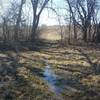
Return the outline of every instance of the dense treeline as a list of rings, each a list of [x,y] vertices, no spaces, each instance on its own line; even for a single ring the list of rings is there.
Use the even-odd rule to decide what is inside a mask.
[[[99,33],[100,35],[99,31],[100,25],[98,24],[100,24],[98,19],[99,9],[99,1],[97,0],[65,0],[68,5],[69,9],[69,20],[70,18],[69,32],[71,29],[71,25],[73,25],[74,35],[74,39],[76,42],[78,38],[77,29],[81,30],[82,41],[83,40],[85,42],[99,42]]]
[[[30,0],[31,5],[29,5],[32,9],[32,19],[31,19],[32,24],[27,23],[31,20],[29,20],[25,17],[25,14],[24,5],[28,3],[27,0],[12,0],[10,6],[4,14],[0,16],[2,20],[1,19],[0,31],[1,35],[0,36],[2,41],[7,42],[15,41],[15,42],[23,40],[26,41],[30,40],[34,43],[37,39],[38,37],[37,33],[38,33],[39,26],[38,28],[40,18],[42,13],[45,8],[48,9],[53,10],[55,14],[56,12],[57,17],[59,17],[59,14],[53,6],[53,1],[51,0]],[[64,0],[65,4],[66,2],[66,8],[64,9],[67,9],[65,13],[66,13],[65,20],[66,18],[67,25],[65,25],[68,30],[67,32],[62,31],[63,26],[59,28],[61,28],[61,35],[63,42],[68,40],[69,44],[72,40],[73,38],[74,42],[78,42],[80,36],[81,34],[81,40],[88,43],[89,42],[100,42],[100,32],[99,13],[100,9],[99,0]]]

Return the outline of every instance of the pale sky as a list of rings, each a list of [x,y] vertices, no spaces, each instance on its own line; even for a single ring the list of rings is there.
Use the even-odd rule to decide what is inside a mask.
[[[58,25],[59,24],[58,20],[58,18],[54,12],[49,10],[49,13],[47,9],[45,9],[42,13],[40,20],[39,26],[40,25],[44,24],[49,25]],[[24,5],[24,13],[28,22],[29,24],[29,22],[32,23],[32,8],[30,3],[29,5],[29,2],[32,0],[26,0],[28,3],[25,4],[27,5]],[[0,15],[4,13],[4,12],[8,10],[7,8],[9,7],[9,1],[14,1],[12,0],[0,0]],[[66,4],[64,0],[53,0],[54,3],[56,8],[65,8],[66,6]],[[60,24],[65,24],[66,23],[63,16],[64,16],[67,14],[68,15],[68,13],[65,13],[67,12],[63,9],[58,10],[60,9],[56,9],[59,14],[62,15],[60,18],[60,22],[62,22]],[[99,20],[100,17],[100,13],[99,11],[98,18]],[[17,0],[19,1],[21,0]]]
[[[49,11],[49,12],[46,10],[44,10],[41,16],[40,24],[41,23],[43,23],[49,25],[55,25],[59,24],[57,15],[52,11]],[[65,5],[64,1],[63,3],[64,0],[53,0],[53,1],[55,4],[55,8],[63,8]],[[59,18],[61,19],[61,23],[65,23],[64,22],[63,18],[64,20],[63,16],[65,13],[65,11],[63,10],[56,9],[59,14],[59,15],[63,15]]]
[[[42,14],[40,20],[40,25],[44,24],[49,25],[57,25],[58,23],[58,18],[55,13],[49,10],[49,11],[48,13],[47,9],[45,9]],[[1,7],[0,8],[0,13],[4,13],[4,11],[8,10],[5,8],[9,7],[9,1],[12,1],[10,0],[0,0]],[[54,4],[55,2],[55,7],[59,7],[62,8],[66,5],[65,4],[63,1],[65,0],[53,0]],[[31,7],[27,8],[26,6],[28,6],[27,4],[25,7],[25,14],[27,17],[27,18],[31,20],[33,18],[29,17],[31,18],[28,17],[32,15],[32,11]],[[61,14],[61,15],[65,13],[65,11],[56,10],[60,12],[58,13]],[[63,18],[64,19],[62,16],[61,20],[62,18],[61,23],[65,23],[64,22]],[[27,10],[27,14],[26,12]]]

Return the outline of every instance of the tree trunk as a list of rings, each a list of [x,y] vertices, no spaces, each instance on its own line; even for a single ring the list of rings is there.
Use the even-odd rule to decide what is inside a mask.
[[[37,35],[36,34],[39,22],[39,16],[37,16],[35,15],[33,19],[32,29],[31,36],[32,41],[35,42],[36,40]]]
[[[76,43],[77,41],[77,34],[75,22],[74,23],[74,39]]]
[[[83,38],[84,42],[87,42],[87,28],[84,27],[83,30]]]
[[[15,27],[15,32],[14,37],[15,41],[18,41],[18,36],[20,24],[21,20],[22,10],[23,5],[25,2],[24,1],[26,0],[21,0],[21,5],[20,6],[18,15]]]

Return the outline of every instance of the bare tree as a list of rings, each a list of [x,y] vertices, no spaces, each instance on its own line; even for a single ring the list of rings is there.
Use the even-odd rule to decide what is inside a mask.
[[[21,20],[22,11],[23,5],[24,5],[26,0],[21,0],[21,5],[20,3],[18,14],[15,27],[15,32],[14,39],[17,40],[18,40],[18,35],[19,31],[18,33],[19,29]]]
[[[6,42],[8,38],[7,35],[8,34],[7,31],[8,30],[7,25],[7,21],[5,17],[1,18],[3,19],[3,25],[2,23],[3,29],[3,41]]]
[[[32,31],[32,40],[35,41],[36,37],[36,32],[38,27],[40,16],[42,12],[50,0],[31,0],[33,11],[33,18]]]
[[[75,11],[76,13],[76,8],[74,4],[75,2],[75,0],[66,0],[68,4],[69,8],[70,16],[70,24],[72,19],[73,24],[74,28],[73,26],[74,30],[74,37],[75,41],[77,41],[77,37],[76,24],[76,17],[75,19],[76,15]]]
[[[95,13],[96,8],[96,4],[97,0],[88,0],[84,1],[86,0],[80,1],[82,0],[77,0],[77,9],[81,22],[82,29],[83,35],[83,39],[86,43],[86,41],[91,41],[91,27],[93,23],[91,22],[93,22],[93,18]]]
[[[74,31],[74,38],[77,39],[77,33],[76,29],[77,25],[79,29],[80,28],[82,32],[82,37],[85,42],[90,41],[91,41],[92,33],[91,34],[91,29],[93,22],[93,18],[96,12],[95,13],[96,9],[96,6],[97,0],[65,0],[67,3],[69,7],[69,12],[70,10],[72,21],[73,19]]]

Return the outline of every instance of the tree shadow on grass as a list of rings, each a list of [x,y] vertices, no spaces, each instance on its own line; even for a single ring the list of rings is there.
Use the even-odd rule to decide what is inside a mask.
[[[74,89],[80,90],[83,91],[85,93],[85,95],[87,95],[88,96],[89,95],[89,96],[97,96],[98,95],[98,93],[96,93],[96,91],[91,90],[88,87],[81,84],[79,81],[81,79],[76,77],[74,79],[68,79],[68,80],[66,80],[67,82],[66,83],[64,79],[59,79],[59,80],[57,80],[58,83],[56,85],[62,84],[65,83],[66,84],[66,86],[68,86]],[[27,80],[24,77],[20,77],[20,76],[14,77],[17,82],[17,86],[14,86],[14,88],[17,88],[16,91],[20,91],[23,98],[25,97],[27,98],[28,96],[30,96],[31,94],[33,95],[34,94],[36,96],[36,94],[34,94],[34,93],[37,93],[37,92],[41,94],[42,92],[39,92],[39,91],[42,91],[38,89],[38,92],[37,89],[34,88],[30,86],[29,85],[27,86],[28,83],[26,82]],[[2,62],[6,63],[11,62],[11,64],[10,65],[7,65],[8,67],[7,67],[7,70],[9,69],[9,71],[7,72],[7,75],[10,75],[8,73],[11,73],[10,71],[14,71],[15,70],[15,72],[12,73],[11,76],[16,76],[16,71],[19,65],[20,66],[17,60],[12,57],[9,56],[9,57],[1,57]],[[28,68],[31,71],[32,74],[36,76],[39,76],[39,77],[44,77],[43,72],[45,71],[39,68]],[[77,69],[75,69],[75,66],[72,66],[70,64],[71,68],[66,68],[64,67],[64,68],[61,68],[62,70],[71,71],[71,72],[77,72]],[[9,89],[10,93],[9,92],[6,92],[6,94],[5,97],[7,97],[8,98],[8,96],[10,96],[12,94],[14,95],[12,92],[13,89],[12,89],[12,87],[10,88],[10,90]],[[89,57],[87,57],[88,56],[80,51],[79,51],[87,59],[87,62],[89,62],[90,64],[93,65],[91,64],[91,60],[89,59]],[[86,77],[86,76],[88,77],[88,75],[91,75],[92,73],[89,73],[87,76],[86,73],[85,74],[86,76],[83,77]],[[57,53],[57,55],[60,54],[58,52],[55,52],[53,54],[56,54]],[[64,56],[65,54],[70,54],[67,52],[64,53]],[[6,66],[5,64],[2,65],[1,66]],[[4,70],[6,70],[6,67],[4,67]],[[5,89],[7,91],[8,87],[6,87],[6,89]],[[44,47],[43,48],[40,48],[40,50],[43,49]],[[12,68],[9,67],[11,65],[12,66]],[[76,66],[79,66],[79,65],[76,65]],[[93,72],[96,70],[93,70]],[[95,74],[98,74],[95,72]],[[33,94],[32,94],[32,91],[33,91]],[[45,45],[48,46],[48,45]],[[15,93],[15,94],[17,94]],[[9,95],[7,96],[7,95]],[[34,99],[32,98],[32,99]],[[4,51],[4,50],[3,50]],[[80,71],[79,71],[80,72]],[[83,73],[82,74],[83,74]],[[26,84],[27,83],[27,84]],[[26,88],[25,88],[26,87]],[[29,87],[30,87],[30,88]],[[28,89],[29,88],[29,89]],[[35,91],[35,92],[34,91]],[[13,99],[12,100],[13,100]]]
[[[31,68],[28,68],[32,74],[40,77],[45,77],[44,72],[45,71],[39,68],[37,68],[33,67],[35,68],[29,67]]]
[[[12,51],[10,50],[16,51],[16,46],[18,50],[21,51],[30,51],[28,50],[33,51],[38,51],[46,49],[54,48],[58,48],[59,46],[58,41],[54,41],[50,42],[52,41],[42,40],[37,40],[36,43],[34,43],[30,41],[22,41],[24,42],[20,41],[22,42],[18,41],[17,43],[12,42],[10,43],[6,42],[8,43],[0,43],[0,51],[4,52],[5,51]]]
[[[37,98],[47,98],[47,99],[51,98],[49,94],[48,93],[44,93],[42,89],[40,88],[38,88],[31,86],[30,82],[24,77],[19,75],[18,72],[18,68],[22,68],[23,66],[23,64],[19,63],[19,61],[15,59],[11,56],[10,55],[6,57],[0,57],[2,61],[0,63],[0,79],[1,77],[0,84],[0,99],[5,100],[14,100],[16,99],[27,100],[25,99],[29,100],[33,100]],[[26,68],[31,71],[29,72],[31,73],[35,76],[44,77],[43,74],[43,70],[38,68],[30,68],[32,67],[28,68],[30,67]],[[6,76],[10,77],[7,80]],[[2,82],[2,87],[1,84],[1,80]],[[6,52],[5,55],[7,55]],[[10,80],[11,79],[13,80]],[[34,85],[34,82],[33,83]]]

